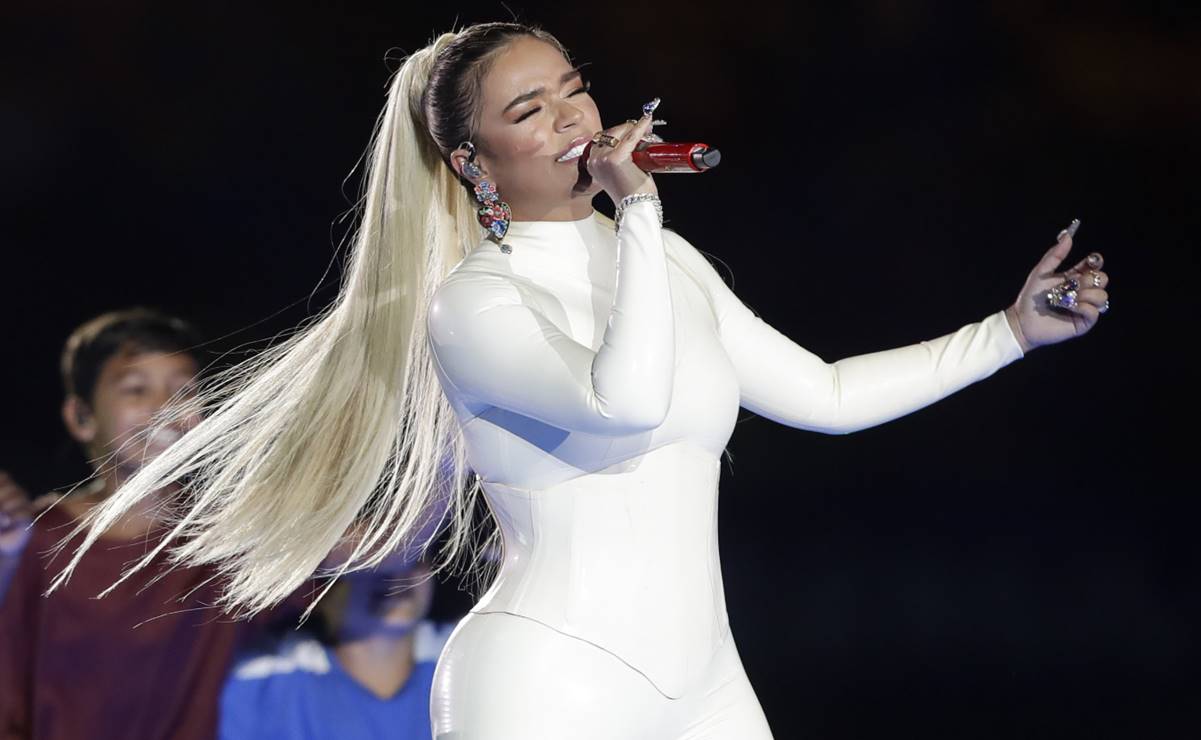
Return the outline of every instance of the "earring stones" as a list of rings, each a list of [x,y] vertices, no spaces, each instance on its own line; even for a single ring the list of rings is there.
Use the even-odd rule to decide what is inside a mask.
[[[506,235],[512,216],[508,204],[501,202],[481,205],[477,211],[477,216],[481,224],[498,239],[502,239]]]
[[[482,226],[498,241],[505,236],[512,218],[511,210],[508,204],[500,200],[494,183],[482,181],[475,188],[476,197],[482,204],[477,210],[477,217]]]

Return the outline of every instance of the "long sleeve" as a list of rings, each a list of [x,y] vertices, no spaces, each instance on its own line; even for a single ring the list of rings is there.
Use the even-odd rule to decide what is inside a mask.
[[[28,547],[17,557],[18,563],[10,584],[10,589],[0,607],[0,740],[13,740],[32,737],[31,711],[34,647],[37,642],[38,614],[44,584],[41,579],[42,565],[36,553]]]
[[[705,257],[679,235],[666,231],[672,249],[708,291],[719,326],[721,341],[734,367],[740,384],[740,403],[746,409],[790,427],[834,434],[847,433],[878,425],[922,408],[988,376],[1023,355],[1002,311],[941,337],[911,345],[827,363],[760,319],[732,292]]]
[[[535,307],[525,301],[517,287],[503,275],[470,272],[450,278],[439,287],[431,303],[428,324],[432,353],[451,391],[473,401],[509,410],[562,429],[615,436],[654,429],[662,422],[670,405],[675,360],[673,314],[662,232],[651,202],[638,202],[628,207],[618,239],[617,278],[613,303],[599,350],[594,352],[560,330]]]

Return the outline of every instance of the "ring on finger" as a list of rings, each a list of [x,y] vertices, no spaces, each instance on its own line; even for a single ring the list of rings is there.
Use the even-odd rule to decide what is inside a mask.
[[[598,132],[592,139],[593,143],[611,147],[615,147],[620,143],[620,139],[604,132]]]
[[[1110,303],[1108,298],[1103,305],[1098,309],[1099,314],[1104,314],[1108,311],[1110,307]]]
[[[1102,283],[1101,274],[1097,271],[1091,271],[1091,280],[1093,287],[1100,288],[1102,287]]]
[[[1044,295],[1049,306],[1056,308],[1061,308],[1070,309],[1076,307],[1078,294],[1075,288],[1069,287],[1069,283],[1065,283],[1052,288]]]

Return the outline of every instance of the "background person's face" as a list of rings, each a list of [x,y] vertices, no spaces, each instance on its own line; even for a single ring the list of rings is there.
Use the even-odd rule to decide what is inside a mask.
[[[554,161],[577,136],[590,137],[602,128],[599,112],[579,73],[572,75],[573,67],[556,47],[531,37],[520,37],[496,57],[482,81],[482,96],[478,138],[484,149],[479,158],[491,180],[496,183],[501,199],[509,203],[517,220],[533,220],[576,199],[588,202],[600,189],[596,183],[580,194],[572,190],[578,179],[578,158],[565,163]],[[542,94],[509,107],[513,99],[542,87]]]
[[[144,444],[123,445],[148,427],[154,414],[164,407],[173,394],[185,388],[190,388],[198,370],[196,362],[187,354],[122,351],[109,358],[103,365],[94,390],[91,406],[95,434],[86,446],[90,457],[102,460],[115,453],[112,463],[127,471],[134,470],[155,457],[200,420],[197,415],[190,415],[179,420],[164,434],[151,438]]]
[[[429,573],[428,567],[420,563],[407,562],[401,555],[395,555],[373,570],[357,571],[343,575],[340,579],[340,586],[344,589],[340,599],[340,612],[336,617],[336,631],[340,642],[379,636],[399,637],[411,632],[428,613],[431,605],[435,580],[427,577]]]

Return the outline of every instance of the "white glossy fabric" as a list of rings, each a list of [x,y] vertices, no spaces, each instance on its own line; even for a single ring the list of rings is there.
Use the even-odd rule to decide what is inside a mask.
[[[716,520],[720,460],[741,406],[791,427],[844,434],[914,411],[992,373],[1022,355],[1002,311],[939,339],[826,364],[754,315],[728,288],[707,260],[682,237],[659,226],[652,205],[643,201],[628,208],[620,239],[595,216],[572,222],[514,222],[506,239],[511,255],[485,240],[455,267],[434,296],[427,326],[440,380],[462,426],[471,462],[503,531],[504,559],[497,580],[452,635],[441,658],[430,703],[436,740],[591,737],[578,728],[592,707],[603,713],[634,712],[634,722],[611,727],[587,718],[599,738],[770,738],[729,634],[719,563]],[[614,670],[559,660],[554,671],[541,669],[547,655],[563,656],[565,641]],[[717,685],[739,698],[713,702]],[[511,699],[525,691],[533,697],[525,704]],[[632,699],[649,688],[656,700]]]

